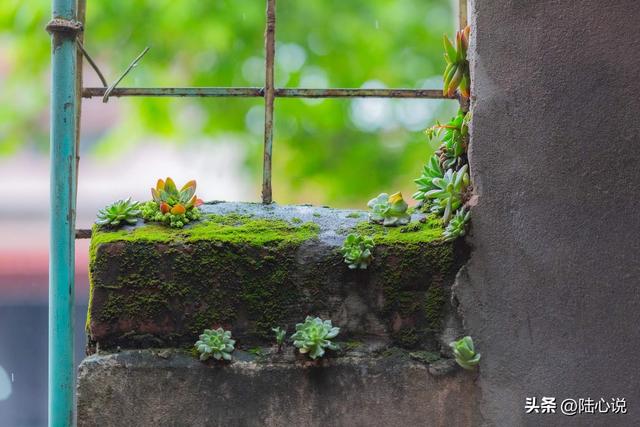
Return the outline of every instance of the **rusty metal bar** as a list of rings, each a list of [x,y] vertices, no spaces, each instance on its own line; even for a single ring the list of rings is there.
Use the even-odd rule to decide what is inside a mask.
[[[82,55],[86,58],[88,62],[94,70],[105,88],[105,89],[109,86],[103,74],[93,59],[86,50],[83,45],[83,41],[77,39],[76,41]]]
[[[105,90],[103,97],[103,103],[108,102],[109,97],[111,93],[117,86],[126,76],[132,69],[136,67],[147,52],[149,51],[150,47],[147,46],[130,64],[122,74]]]
[[[442,90],[436,89],[374,89],[352,88],[311,89],[301,88],[277,88],[275,92],[276,97],[299,98],[341,98],[345,97],[372,98],[418,98],[447,99],[447,97],[442,95]]]
[[[455,99],[455,97],[449,97],[442,95],[442,89],[379,89],[345,88],[316,89],[304,88],[274,88],[274,97],[291,98],[408,98],[431,99]],[[110,97],[233,97],[264,97],[265,89],[257,87],[185,87],[180,88],[169,87],[165,88],[116,88],[111,92]],[[95,87],[91,87],[83,89],[83,98],[104,97],[105,88]]]
[[[164,88],[116,88],[110,93],[110,97],[188,97],[264,97],[264,92],[263,88],[255,87],[231,87],[227,88],[223,87],[168,87]],[[83,97],[87,98],[98,97],[103,97],[106,88],[93,87],[83,89]]]
[[[459,28],[460,29],[461,29],[465,28],[468,22],[468,18],[467,17],[468,11],[467,0],[459,0],[458,5],[459,3],[459,12],[458,16],[459,24],[458,22]]]
[[[273,131],[273,114],[275,97],[274,82],[275,37],[276,15],[276,0],[267,0],[265,39],[265,87],[264,91],[265,109],[264,138],[263,169],[262,194],[262,203],[267,204],[272,203],[272,188],[271,184],[272,170],[272,153]]]
[[[92,230],[90,229],[76,229],[75,232],[75,239],[90,239],[92,235]]]
[[[73,190],[73,194],[74,200],[77,200],[78,179],[80,158],[80,138],[82,97],[83,81],[83,54],[84,50],[82,46],[84,39],[84,32],[79,32],[76,36],[76,44],[77,48],[76,57],[76,111],[75,134],[75,142],[76,146],[75,153],[75,159],[76,173],[75,182]],[[76,20],[84,27],[86,12],[86,0],[77,0],[76,5],[77,9],[76,14]]]

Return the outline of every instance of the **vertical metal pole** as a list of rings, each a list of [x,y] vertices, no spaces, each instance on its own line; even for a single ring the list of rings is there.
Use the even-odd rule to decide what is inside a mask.
[[[266,71],[264,95],[265,105],[265,117],[263,167],[262,200],[263,204],[268,204],[272,202],[272,188],[271,184],[272,170],[272,153],[273,131],[273,115],[275,94],[274,85],[274,67],[275,45],[276,0],[267,0],[265,40]]]
[[[466,27],[467,23],[467,0],[459,0],[458,4],[459,6],[458,21],[459,29],[463,29]]]
[[[53,0],[52,24],[57,17],[59,23],[47,26],[52,35],[52,53],[50,163],[50,216],[49,313],[49,355],[48,396],[49,427],[70,426],[75,425],[74,406],[74,396],[75,382],[73,317],[74,301],[74,247],[75,205],[74,188],[76,177],[76,146],[75,142],[76,120],[76,31],[63,27],[76,20],[76,0]]]
[[[76,46],[76,112],[75,135],[75,143],[76,149],[75,153],[76,165],[76,177],[74,189],[74,200],[77,200],[78,176],[79,172],[80,152],[80,129],[82,102],[83,80],[83,61],[84,57],[79,46]],[[84,26],[86,14],[86,0],[77,0],[76,20]],[[84,32],[82,32],[77,35],[76,40],[83,44],[84,44]]]

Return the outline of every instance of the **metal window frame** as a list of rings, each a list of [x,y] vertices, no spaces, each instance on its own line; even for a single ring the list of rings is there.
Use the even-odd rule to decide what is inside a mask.
[[[345,88],[318,89],[308,88],[275,88],[274,81],[276,17],[276,0],[266,0],[265,59],[265,87],[204,87],[116,88],[117,84],[144,54],[146,49],[111,87],[82,87],[82,67],[85,56],[104,82],[99,70],[82,46],[86,6],[86,0],[52,0],[52,19],[46,27],[52,38],[51,115],[50,151],[51,155],[50,205],[49,324],[49,357],[48,394],[49,426],[75,426],[74,324],[74,294],[75,238],[90,238],[90,230],[75,230],[75,212],[77,192],[78,149],[82,98],[103,97],[105,103],[109,97],[143,96],[151,97],[264,97],[265,111],[262,191],[262,203],[272,203],[272,189],[271,185],[272,167],[274,104],[275,98],[399,98],[454,99],[443,96],[441,89],[379,89]],[[467,0],[457,0],[459,7],[459,27],[463,28],[467,22]]]

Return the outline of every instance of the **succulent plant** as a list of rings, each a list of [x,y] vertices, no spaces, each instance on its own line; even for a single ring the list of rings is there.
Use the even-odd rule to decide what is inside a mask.
[[[276,344],[278,345],[278,350],[282,349],[282,347],[285,341],[286,335],[286,329],[287,328],[283,329],[279,327],[276,327],[272,328],[273,333],[274,332],[276,340]]]
[[[372,250],[374,246],[374,242],[372,238],[367,236],[362,236],[356,233],[352,233],[347,236],[340,251],[344,257],[344,261],[348,264],[350,269],[366,269],[373,257]]]
[[[443,234],[446,241],[447,240],[453,240],[466,234],[466,227],[470,217],[470,212],[464,206],[459,209],[451,219],[447,225]]]
[[[454,172],[453,169],[449,169],[442,178],[437,178],[432,181],[436,188],[425,193],[426,197],[431,200],[431,211],[441,214],[445,223],[448,223],[452,213],[462,205],[464,193],[469,184],[468,165],[464,165],[460,170]]]
[[[325,349],[337,350],[338,346],[330,341],[338,335],[340,328],[332,326],[331,320],[323,320],[318,317],[307,316],[304,323],[299,323],[295,325],[296,332],[290,337],[301,354],[306,354],[312,359],[316,359],[322,357],[325,353]]]
[[[453,96],[456,90],[459,89],[461,95],[468,99],[470,95],[470,82],[469,65],[467,59],[467,52],[469,43],[470,27],[466,26],[464,29],[456,32],[455,43],[455,47],[446,35],[443,37],[445,52],[444,56],[447,63],[447,66],[443,75],[444,83],[443,90],[443,94],[447,96]]]
[[[447,124],[438,123],[425,131],[430,142],[436,137],[441,138],[442,143],[436,153],[440,160],[441,166],[446,169],[461,165],[461,156],[466,152],[467,146],[468,124],[470,117],[470,113],[465,113],[459,109],[457,115],[451,119]]]
[[[193,207],[198,206],[203,203],[195,194],[196,188],[196,180],[188,181],[179,191],[172,179],[168,177],[164,182],[161,178],[157,182],[156,187],[151,189],[153,200],[160,206],[160,210],[163,214],[169,212],[175,215],[183,214],[189,209]]]
[[[200,354],[200,360],[204,361],[212,357],[217,360],[224,360],[228,361],[232,358],[231,354],[234,350],[235,341],[231,337],[231,331],[225,331],[222,327],[214,330],[210,329],[205,329],[203,333],[198,337],[200,338],[195,344],[196,349]]]
[[[176,228],[180,228],[191,221],[198,219],[201,215],[197,207],[203,202],[195,196],[196,184],[194,180],[190,181],[178,190],[174,182],[170,177],[165,180],[159,179],[155,188],[151,189],[153,200],[146,203],[142,206],[142,215],[145,220],[161,222]]]
[[[452,342],[449,344],[453,351],[456,362],[463,368],[469,370],[473,369],[480,362],[481,354],[475,352],[473,341],[470,336],[465,336],[459,340]]]
[[[426,165],[424,166],[422,174],[419,178],[413,181],[418,185],[418,191],[415,192],[412,197],[418,201],[424,201],[426,198],[426,193],[429,191],[437,188],[432,181],[436,178],[442,178],[444,174],[440,165],[440,161],[438,156],[434,154],[430,158]]]
[[[382,193],[377,197],[369,201],[368,205],[372,210],[369,214],[369,218],[370,222],[384,225],[385,226],[394,226],[405,225],[409,223],[411,218],[411,215],[407,213],[408,206],[402,197],[402,193],[398,192],[390,196],[386,193]]]
[[[97,217],[96,224],[103,226],[117,227],[121,225],[130,224],[135,224],[141,215],[140,205],[138,201],[133,201],[129,198],[125,200],[119,200],[99,210]]]

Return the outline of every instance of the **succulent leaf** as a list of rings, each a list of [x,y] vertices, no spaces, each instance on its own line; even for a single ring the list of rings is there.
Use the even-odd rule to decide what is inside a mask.
[[[212,357],[217,360],[231,360],[231,354],[234,350],[235,340],[231,339],[231,331],[225,331],[222,327],[215,330],[209,329],[205,329],[203,333],[198,337],[200,338],[195,344],[195,348],[200,354],[200,360],[204,361]]]
[[[338,335],[340,328],[333,326],[331,320],[323,320],[318,317],[307,316],[304,323],[299,323],[295,325],[296,332],[291,336],[294,346],[298,348],[301,354],[308,354],[311,359],[316,359],[322,357],[325,353],[325,349],[337,350],[338,346],[330,341]]]
[[[470,212],[464,206],[457,211],[451,219],[446,228],[443,234],[444,238],[448,241],[453,240],[466,234],[466,230],[467,224],[470,218]]]
[[[445,54],[444,54],[447,66],[443,75],[443,94],[447,96],[453,96],[458,88],[462,96],[469,99],[470,79],[467,54],[469,42],[470,27],[466,26],[465,28],[456,32],[455,39],[455,47],[446,35],[443,36]]]
[[[183,214],[186,212],[186,208],[181,204],[177,204],[170,209],[171,214],[178,215]]]
[[[436,188],[436,187],[432,180],[442,178],[443,173],[438,156],[433,154],[423,169],[422,175],[414,181],[418,186],[418,191],[414,193],[412,197],[416,200],[421,201],[426,199],[425,193]]]
[[[167,177],[165,181],[164,188],[164,190],[168,193],[177,193],[177,188],[174,181],[169,177]]]
[[[195,194],[196,188],[196,180],[189,180],[179,191],[174,181],[168,176],[166,180],[158,179],[156,187],[151,189],[153,201],[144,205],[142,210],[143,218],[147,221],[155,221],[164,223],[172,227],[180,228],[191,221],[196,220],[200,217],[200,212],[196,207],[202,204],[202,200],[197,198]],[[155,208],[150,204],[156,204]]]
[[[431,211],[441,214],[446,225],[449,222],[452,212],[458,209],[462,204],[464,192],[469,183],[469,179],[467,171],[469,165],[465,165],[459,170],[454,172],[453,169],[448,169],[442,178],[435,178],[432,182],[436,188],[425,193],[426,198],[431,200]]]
[[[341,250],[345,263],[347,263],[350,269],[366,269],[373,258],[372,254],[372,250],[374,246],[374,242],[372,238],[367,236],[363,236],[353,233],[348,235],[343,244]]]
[[[396,193],[390,197],[387,193],[382,193],[377,197],[368,201],[368,207],[372,209],[369,214],[369,218],[370,222],[384,225],[385,226],[392,226],[405,225],[409,223],[411,218],[411,215],[407,213],[408,206],[404,200],[401,193]]]
[[[118,227],[125,224],[135,224],[141,215],[140,205],[138,201],[133,201],[129,198],[125,200],[119,200],[99,210],[97,217],[96,224],[103,226]]]
[[[464,369],[470,370],[479,364],[481,358],[481,354],[475,352],[474,344],[472,338],[469,336],[465,336],[459,340],[452,342],[449,344],[452,349],[456,362]]]
[[[280,349],[282,347],[285,341],[286,335],[286,328],[275,327],[271,330],[275,333],[276,343]]]

